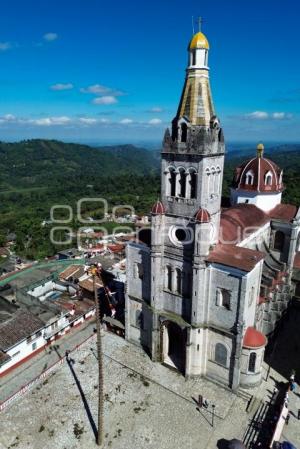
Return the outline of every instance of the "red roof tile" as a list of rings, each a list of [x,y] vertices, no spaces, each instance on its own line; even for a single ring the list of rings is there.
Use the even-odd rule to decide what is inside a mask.
[[[268,212],[268,214],[271,218],[286,221],[292,221],[295,217],[297,213],[298,209],[296,206],[288,204],[280,204],[275,207],[275,208]]]
[[[65,270],[59,274],[59,278],[62,279],[67,280],[71,277],[73,277],[77,278],[83,275],[84,273],[84,266],[72,265],[68,267]]]
[[[266,345],[267,343],[267,339],[264,334],[263,334],[259,331],[253,327],[248,327],[244,336],[243,343],[243,347],[253,349],[257,349],[262,347]]]
[[[216,263],[227,266],[240,269],[244,271],[248,272],[252,271],[259,261],[261,261],[264,257],[264,253],[246,248],[225,244],[218,244],[215,248],[209,255],[206,260],[207,262]]]
[[[209,223],[211,219],[209,212],[205,209],[204,208],[200,208],[196,214],[195,216],[195,220],[200,223]]]
[[[240,166],[236,168],[235,173],[233,184],[234,187],[237,188],[250,191],[269,192],[279,192],[283,190],[282,177],[282,170],[272,161],[268,159],[261,157],[256,157],[247,161]],[[250,173],[253,177],[253,183],[247,183],[247,174]],[[271,175],[271,180],[270,184],[266,184],[266,175],[270,173]]]
[[[224,210],[221,212],[220,232],[219,239],[221,243],[236,244],[242,241],[255,231],[257,229],[261,227],[265,224],[270,221],[270,217],[263,211],[254,205],[248,204],[239,204],[235,206]]]
[[[90,292],[92,292],[94,291],[93,280],[92,278],[87,278],[85,279],[80,281],[79,284],[80,287]],[[103,287],[103,284],[99,278],[97,276],[96,281],[96,286],[99,288]]]
[[[20,309],[8,320],[4,322],[0,325],[0,349],[6,350],[25,339],[44,327],[44,323],[42,320],[31,313],[25,310]]]
[[[151,212],[152,210],[152,214],[165,214],[166,211],[164,206],[161,201],[157,201],[153,206]]]

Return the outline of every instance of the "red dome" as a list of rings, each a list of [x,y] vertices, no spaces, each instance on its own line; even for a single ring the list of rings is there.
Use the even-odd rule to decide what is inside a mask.
[[[195,216],[195,220],[198,222],[203,223],[209,223],[211,218],[209,212],[205,209],[204,208],[200,208],[196,214]]]
[[[165,214],[166,211],[164,206],[161,201],[157,201],[153,206],[151,212],[152,210],[152,214],[157,214],[155,215],[161,214]]]
[[[266,345],[267,341],[267,339],[264,334],[263,334],[257,330],[253,327],[248,327],[244,336],[243,343],[243,347],[253,349],[257,349],[262,347]]]
[[[248,161],[236,168],[233,183],[233,187],[239,189],[250,191],[267,192],[280,192],[283,190],[282,175],[282,171],[274,162],[259,155],[258,156]]]

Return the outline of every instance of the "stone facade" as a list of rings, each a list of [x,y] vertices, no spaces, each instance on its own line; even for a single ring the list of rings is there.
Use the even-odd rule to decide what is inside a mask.
[[[126,327],[126,339],[144,347],[154,361],[163,363],[182,372],[186,376],[205,376],[236,390],[239,386],[252,387],[261,381],[261,368],[266,340],[263,334],[272,332],[279,316],[269,304],[282,302],[280,311],[286,307],[292,290],[291,275],[297,242],[299,238],[299,211],[290,219],[274,218],[250,204],[234,205],[222,218],[221,201],[225,147],[223,133],[218,120],[214,114],[210,92],[207,62],[208,49],[199,47],[198,52],[205,52],[204,58],[198,57],[199,66],[189,66],[181,102],[171,130],[165,133],[161,158],[161,201],[153,207],[150,246],[135,243],[127,246]],[[224,230],[226,235],[239,235],[234,242],[219,243]],[[189,101],[203,106],[204,110],[186,106]],[[280,248],[276,234],[278,230],[284,234]],[[285,299],[279,299],[281,289],[287,292]],[[189,91],[201,97],[188,99]],[[203,90],[198,87],[202,84],[208,86]],[[204,76],[205,84],[198,83]]]

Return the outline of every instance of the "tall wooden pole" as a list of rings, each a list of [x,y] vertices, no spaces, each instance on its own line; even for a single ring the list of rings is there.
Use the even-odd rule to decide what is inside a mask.
[[[98,271],[96,268],[92,270],[93,276],[94,297],[96,308],[96,319],[97,341],[97,348],[98,370],[98,431],[96,439],[97,446],[103,446],[104,426],[104,393],[103,388],[104,384],[103,367],[102,337],[101,334],[100,311],[100,301],[98,297],[98,292],[96,278]]]

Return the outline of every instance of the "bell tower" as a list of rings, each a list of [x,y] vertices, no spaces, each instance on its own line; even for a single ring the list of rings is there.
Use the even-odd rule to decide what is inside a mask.
[[[178,217],[194,217],[199,208],[205,208],[209,213],[215,229],[214,241],[216,242],[219,227],[224,157],[225,150],[223,133],[214,109],[209,80],[209,68],[208,64],[209,48],[209,43],[205,35],[200,31],[192,37],[188,47],[188,65],[186,71],[186,77],[177,113],[172,122],[171,130],[167,129],[163,140],[161,180],[162,190],[162,201],[167,211]]]

